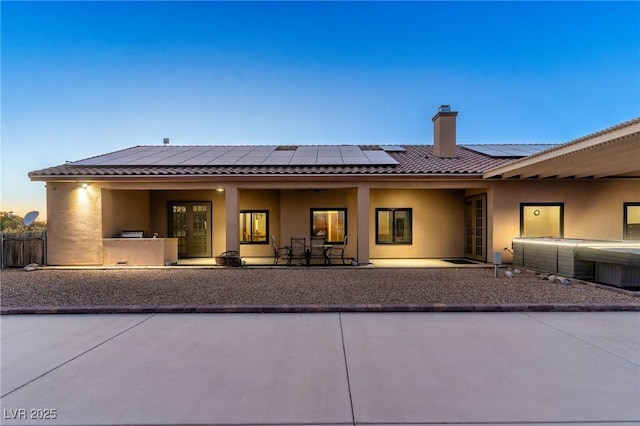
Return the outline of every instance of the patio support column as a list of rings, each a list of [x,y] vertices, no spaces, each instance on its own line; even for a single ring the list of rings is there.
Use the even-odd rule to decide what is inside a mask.
[[[239,251],[239,192],[237,186],[233,185],[233,186],[225,186],[225,203],[226,225],[226,236],[225,251]]]
[[[357,189],[357,213],[358,217],[357,226],[357,259],[360,264],[365,264],[369,263],[369,240],[370,218],[370,188],[367,186],[359,186]]]

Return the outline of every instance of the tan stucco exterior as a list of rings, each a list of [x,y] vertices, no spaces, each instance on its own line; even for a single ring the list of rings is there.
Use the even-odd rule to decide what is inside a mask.
[[[114,190],[104,189],[102,192],[102,234],[103,238],[118,238],[123,230],[141,230],[150,235],[154,234],[150,222],[151,217],[150,202],[150,191]]]
[[[102,261],[102,265],[147,266],[158,266],[174,264],[178,261],[177,239],[173,238],[107,238],[102,241],[103,250]]]
[[[91,185],[85,189],[77,187],[75,183],[61,182],[48,182],[47,187],[47,209],[48,213],[47,246],[47,263],[51,265],[102,265],[102,196],[99,185]]]
[[[345,256],[367,263],[370,258],[440,258],[464,256],[464,205],[466,197],[486,193],[486,260],[491,261],[492,252],[502,252],[504,262],[511,262],[511,239],[520,236],[520,203],[561,203],[564,207],[564,236],[568,238],[623,239],[623,202],[640,202],[640,184],[635,180],[529,180],[393,181],[355,182],[340,181],[304,183],[225,182],[225,191],[215,190],[219,185],[203,182],[195,184],[171,182],[159,184],[93,182],[85,189],[69,182],[49,182],[47,186],[49,219],[48,244],[48,263],[52,265],[103,265],[103,239],[117,238],[123,230],[143,230],[147,236],[168,237],[168,204],[177,201],[207,201],[212,205],[212,242],[211,255],[215,256],[235,246],[243,257],[268,257],[272,255],[272,244],[239,244],[237,219],[233,229],[229,229],[227,211],[233,211],[236,217],[241,210],[269,210],[269,234],[275,236],[279,246],[287,245],[291,237],[310,237],[310,209],[315,208],[346,208],[349,242]],[[412,208],[412,245],[376,244],[376,208]],[[235,208],[226,205],[229,192],[237,194],[238,201]]]
[[[628,202],[638,202],[640,198],[640,183],[635,180],[574,180],[560,181],[556,180],[528,181],[493,181],[493,197],[492,208],[489,213],[489,221],[494,224],[492,251],[504,251],[504,248],[511,248],[511,242],[514,237],[520,236],[520,203],[564,203],[564,237],[569,238],[621,240],[623,236],[623,203]],[[510,254],[506,253],[506,262],[511,260]]]
[[[420,258],[443,257],[462,257],[464,253],[463,243],[464,229],[464,190],[458,189],[447,190],[415,189],[373,189],[371,193],[371,204],[369,209],[372,225],[369,230],[369,238],[371,247],[370,254],[371,258]],[[375,213],[376,208],[411,208],[413,221],[412,244],[408,245],[376,244]]]

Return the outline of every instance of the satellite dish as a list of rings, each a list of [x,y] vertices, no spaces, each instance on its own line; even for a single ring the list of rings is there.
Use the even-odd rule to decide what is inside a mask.
[[[24,226],[29,226],[33,224],[39,215],[39,211],[29,211],[25,216],[23,220]]]

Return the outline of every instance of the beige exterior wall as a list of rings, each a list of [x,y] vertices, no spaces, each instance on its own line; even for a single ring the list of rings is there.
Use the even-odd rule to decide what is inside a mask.
[[[390,190],[372,189],[370,196],[370,222],[369,233],[371,258],[419,258],[442,257],[462,257],[464,253],[464,190],[432,190],[404,189]],[[376,244],[375,213],[375,208],[412,208],[413,232],[411,245],[381,244]]]
[[[168,262],[177,262],[178,258],[178,246],[177,239],[173,238],[109,238],[103,240],[103,257],[102,261],[103,265],[140,265],[147,266],[151,265],[160,266],[164,265]]]
[[[75,182],[47,182],[47,264],[52,265],[102,265],[102,192],[99,185],[93,184],[84,189],[76,186]]]
[[[145,236],[153,236],[150,224],[151,209],[150,202],[150,195],[149,191],[143,190],[116,190],[102,189],[102,232],[103,238],[118,238],[123,230],[141,230],[145,232]]]
[[[511,249],[511,239],[520,236],[520,203],[564,203],[564,238],[602,239],[621,240],[623,236],[623,202],[640,202],[640,185],[638,181],[606,180],[561,181],[551,180],[547,181],[493,181],[493,207],[489,213],[489,219],[493,224],[493,236],[489,251],[499,251],[503,253],[503,261],[511,262],[511,255],[505,248]]]
[[[623,202],[640,202],[640,183],[636,180],[548,180],[540,181],[530,180],[511,180],[369,181],[359,182],[337,181],[313,182],[296,181],[275,183],[255,182],[217,184],[202,182],[91,183],[87,189],[78,188],[74,182],[47,182],[48,233],[48,263],[52,265],[102,265],[102,239],[116,237],[125,229],[142,229],[150,236],[157,232],[160,237],[168,237],[168,203],[174,201],[206,201],[212,204],[212,256],[226,251],[228,235],[237,235],[237,226],[228,234],[224,192],[217,192],[215,187],[238,188],[238,210],[269,210],[269,235],[275,235],[279,246],[288,245],[290,236],[309,238],[310,208],[346,208],[349,240],[346,257],[357,258],[396,258],[464,257],[464,197],[487,193],[487,254],[489,262],[494,251],[502,252],[505,263],[511,261],[510,250],[512,238],[520,236],[520,203],[564,203],[564,236],[568,238],[623,239]],[[375,208],[413,208],[413,243],[409,245],[377,245],[375,237]],[[268,257],[272,255],[271,245],[244,245],[239,248],[243,257]],[[369,200],[366,211],[358,211],[359,187],[361,200]],[[358,247],[358,231],[367,247]],[[367,220],[369,224],[365,231],[361,223]],[[362,197],[369,187],[368,197]]]

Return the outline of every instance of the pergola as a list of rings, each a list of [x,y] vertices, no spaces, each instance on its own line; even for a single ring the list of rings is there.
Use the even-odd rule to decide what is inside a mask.
[[[537,179],[552,178],[560,179],[565,178],[579,179],[583,178],[640,177],[640,117],[621,124],[538,153],[494,168],[484,173],[483,178],[488,179],[524,179],[533,178]]]

